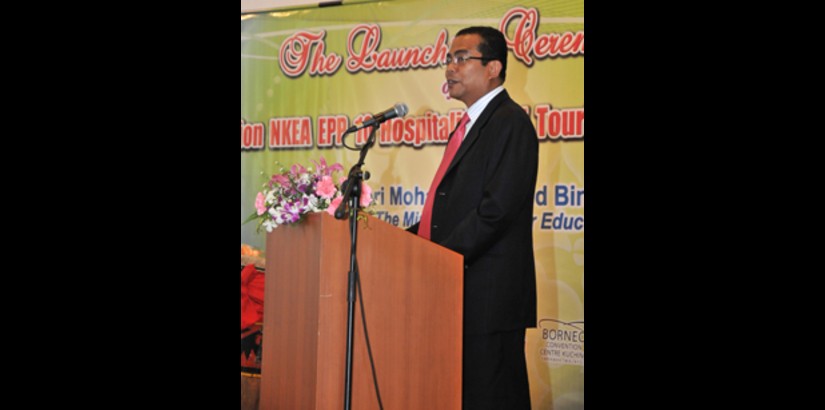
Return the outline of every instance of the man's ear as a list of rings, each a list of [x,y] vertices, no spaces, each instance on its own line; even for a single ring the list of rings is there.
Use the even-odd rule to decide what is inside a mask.
[[[488,62],[486,67],[488,78],[492,79],[498,77],[501,71],[502,67],[502,63],[497,60],[492,60]]]

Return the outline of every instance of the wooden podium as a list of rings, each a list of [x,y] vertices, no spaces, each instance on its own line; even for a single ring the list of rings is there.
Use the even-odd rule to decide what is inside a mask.
[[[461,409],[463,278],[463,259],[461,255],[372,217],[359,222],[357,252],[364,308],[382,401],[385,409]],[[262,351],[260,410],[343,409],[346,348],[347,302],[346,298],[350,248],[349,223],[323,213],[309,215],[295,226],[281,226],[268,234],[266,248],[266,275]],[[352,386],[352,410],[378,409],[362,325],[360,303],[356,302],[354,328]]]

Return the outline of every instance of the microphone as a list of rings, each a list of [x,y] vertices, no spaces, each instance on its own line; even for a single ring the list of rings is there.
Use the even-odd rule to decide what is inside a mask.
[[[397,103],[394,107],[380,113],[373,115],[373,117],[359,125],[353,125],[344,133],[350,133],[369,126],[374,126],[382,123],[390,119],[398,117],[404,117],[408,112],[408,108],[406,104],[402,103]]]

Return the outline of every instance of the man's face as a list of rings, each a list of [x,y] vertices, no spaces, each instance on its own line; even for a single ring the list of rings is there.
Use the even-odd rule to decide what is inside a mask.
[[[448,91],[450,96],[465,103],[468,107],[493,88],[491,81],[497,74],[493,75],[489,61],[487,66],[482,65],[482,60],[468,59],[459,64],[456,57],[483,57],[478,50],[478,46],[481,42],[481,37],[476,34],[460,35],[454,39],[449,52],[452,57],[452,62],[447,65],[445,75],[448,85]]]

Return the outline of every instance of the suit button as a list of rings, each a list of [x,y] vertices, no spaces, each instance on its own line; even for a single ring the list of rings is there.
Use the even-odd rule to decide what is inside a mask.
[[[432,229],[438,229],[438,225],[432,225]]]
[[[442,192],[444,191],[436,193],[440,196],[446,196],[446,192]]]

